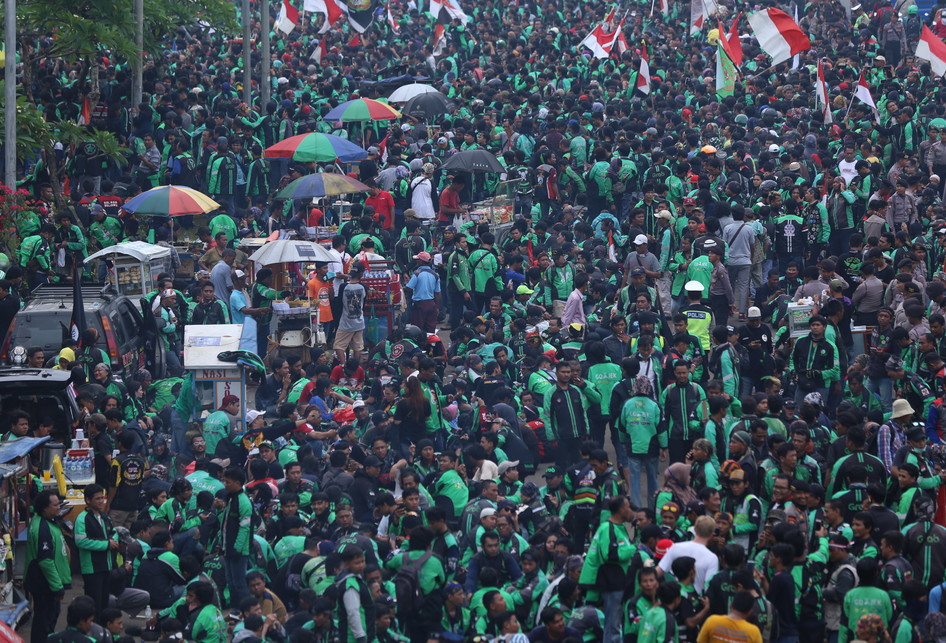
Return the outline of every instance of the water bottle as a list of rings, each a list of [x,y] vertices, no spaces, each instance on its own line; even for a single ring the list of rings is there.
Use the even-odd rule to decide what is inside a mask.
[[[146,606],[146,609],[144,613],[144,618],[146,621],[151,619],[152,617],[153,619],[153,611],[150,605],[150,604]]]

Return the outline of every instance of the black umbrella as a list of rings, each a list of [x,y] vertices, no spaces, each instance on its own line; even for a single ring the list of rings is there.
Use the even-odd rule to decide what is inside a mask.
[[[417,95],[407,101],[402,108],[402,113],[418,119],[424,122],[428,122],[432,121],[437,117],[451,112],[451,106],[446,97],[442,93],[436,92]]]
[[[497,159],[495,155],[485,150],[468,150],[466,151],[461,151],[452,156],[443,164],[442,169],[451,170],[449,169],[471,172],[502,173],[506,170]]]

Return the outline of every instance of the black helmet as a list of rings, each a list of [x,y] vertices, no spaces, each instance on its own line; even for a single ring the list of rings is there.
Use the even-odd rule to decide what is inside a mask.
[[[426,341],[426,335],[422,329],[417,326],[412,324],[407,324],[404,329],[403,336],[414,343],[418,346],[422,346]]]

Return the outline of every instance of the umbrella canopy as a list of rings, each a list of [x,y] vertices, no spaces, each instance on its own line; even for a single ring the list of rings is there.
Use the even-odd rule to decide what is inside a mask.
[[[419,83],[413,83],[398,88],[389,96],[388,100],[393,103],[402,103],[407,101],[416,96],[431,93],[441,93],[430,85]]]
[[[330,162],[337,159],[343,162],[354,162],[364,160],[367,156],[367,151],[341,137],[322,133],[308,133],[290,137],[271,146],[264,151],[264,158],[289,158],[296,161],[305,162]]]
[[[505,169],[493,154],[485,150],[468,150],[461,151],[448,158],[446,162],[443,164],[442,169],[449,169],[473,172],[502,173]]]
[[[138,195],[125,203],[121,209],[140,215],[171,216],[191,215],[208,213],[220,208],[219,204],[209,197],[198,191],[188,187],[171,185],[155,187]]]
[[[304,176],[294,180],[276,194],[276,199],[297,199],[312,198],[369,191],[369,187],[363,183],[346,175],[333,173],[319,173]]]
[[[281,263],[310,262],[323,262],[330,263],[335,260],[327,250],[318,243],[302,240],[278,240],[265,243],[248,258],[259,265],[269,265]]]
[[[332,109],[324,116],[322,120],[331,121],[356,122],[387,120],[393,120],[401,117],[401,112],[386,104],[372,99],[359,98],[345,102]]]
[[[438,92],[436,93],[428,93],[419,95],[411,98],[403,107],[401,112],[424,122],[430,122],[438,116],[451,112],[451,107],[446,97],[442,94]]]

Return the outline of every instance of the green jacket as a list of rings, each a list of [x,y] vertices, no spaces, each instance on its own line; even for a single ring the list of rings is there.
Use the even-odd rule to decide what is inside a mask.
[[[223,617],[219,610],[212,604],[207,604],[200,608],[194,621],[188,640],[192,640],[198,643],[225,643],[227,640],[227,627]]]
[[[236,223],[230,215],[223,213],[212,218],[209,223],[212,235],[215,239],[218,232],[226,232],[228,240],[232,241],[238,237],[238,229]]]
[[[51,257],[49,244],[45,238],[38,234],[24,238],[17,251],[17,261],[21,267],[27,268],[30,261],[35,260],[39,268],[44,271],[50,270],[51,262]]]
[[[672,612],[661,605],[657,605],[646,612],[639,623],[638,643],[675,643],[678,639],[676,620]]]
[[[171,533],[179,533],[184,532],[194,527],[199,527],[202,521],[194,508],[196,507],[196,501],[186,506],[175,498],[169,498],[159,508],[155,519],[165,522],[169,525]]]
[[[668,444],[667,431],[661,429],[661,407],[652,399],[641,396],[636,396],[628,399],[624,404],[619,417],[615,419],[615,427],[619,430],[620,441],[630,455],[656,455],[652,449],[655,437],[660,448],[666,448]]]
[[[224,411],[216,411],[208,416],[204,422],[203,431],[206,443],[206,452],[211,455],[215,453],[218,443],[229,436],[231,426],[230,421],[230,416]]]
[[[461,293],[469,292],[471,289],[471,276],[469,256],[460,250],[456,250],[449,255],[447,266],[447,277],[448,283],[452,285]]]
[[[252,505],[247,495],[241,490],[238,494],[229,496],[221,518],[221,533],[225,555],[237,555],[248,556],[250,552]]]
[[[106,216],[102,222],[95,221],[89,227],[89,231],[91,236],[96,242],[100,248],[105,248],[113,246],[121,242],[123,238],[123,227],[120,221],[114,217]]]
[[[431,595],[440,591],[446,581],[446,577],[442,563],[436,555],[431,555],[423,564],[418,573],[419,590],[425,595]],[[385,563],[385,569],[397,573],[405,563],[405,558],[415,562],[428,552],[415,550],[398,553]]]
[[[610,164],[606,161],[598,161],[589,170],[587,176],[587,182],[594,190],[595,196],[603,198],[609,203],[613,203],[614,199],[612,189],[612,182],[609,176]]]
[[[106,516],[101,516],[89,510],[85,510],[80,514],[75,523],[75,540],[79,553],[80,566],[82,574],[90,574],[111,571],[115,566],[115,557],[113,552],[109,550],[109,540],[118,540],[110,519]]]
[[[499,268],[499,262],[494,250],[481,248],[476,250],[471,254],[469,262],[473,277],[473,291],[482,294],[487,292],[490,281],[494,282],[496,292],[502,291],[502,277]]]
[[[595,587],[590,591],[596,594],[600,591],[612,591],[618,589],[612,586],[619,582],[622,587],[628,583],[627,575],[631,570],[633,561],[638,550],[629,537],[625,525],[618,525],[608,520],[600,525],[591,541],[579,578],[579,584]],[[595,600],[589,595],[589,600]]]
[[[57,524],[38,515],[34,515],[31,520],[29,529],[25,565],[26,574],[32,578],[34,574],[41,574],[42,579],[51,592],[58,592],[71,585],[72,579],[68,548],[60,528]],[[33,562],[37,562],[35,569],[30,567]]]

